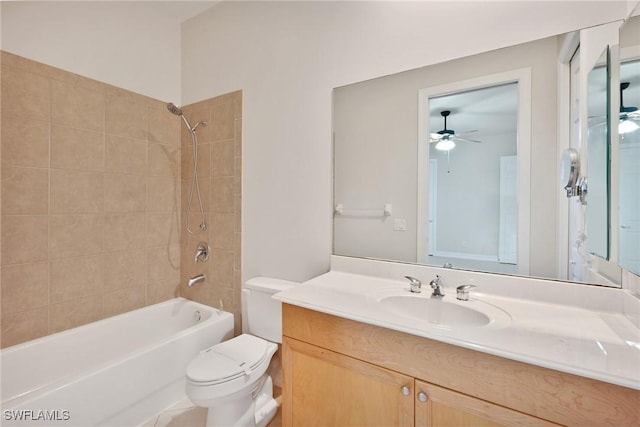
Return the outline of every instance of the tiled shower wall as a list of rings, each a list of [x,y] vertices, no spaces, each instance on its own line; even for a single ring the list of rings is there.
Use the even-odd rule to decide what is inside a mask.
[[[207,278],[206,282],[191,287],[181,286],[182,296],[234,313],[235,320],[235,334],[241,333],[241,280],[240,276],[241,206],[242,91],[238,91],[186,106],[182,109],[192,124],[202,120],[207,121],[207,127],[199,127],[196,132],[198,143],[197,155],[199,182],[208,229],[201,234],[193,235],[183,231],[181,242],[182,264],[182,282],[186,283],[189,277],[204,273]],[[193,170],[193,153],[191,136],[184,125],[182,131],[182,216],[186,219],[186,211]],[[200,241],[207,242],[212,250],[209,261],[202,263],[194,262],[195,249]],[[190,229],[196,232],[201,221],[200,208],[194,191],[189,222]]]
[[[180,269],[181,120],[167,111],[165,103],[3,52],[1,59],[1,179],[1,346],[8,346],[171,298],[178,294]],[[217,222],[211,228],[220,228]]]

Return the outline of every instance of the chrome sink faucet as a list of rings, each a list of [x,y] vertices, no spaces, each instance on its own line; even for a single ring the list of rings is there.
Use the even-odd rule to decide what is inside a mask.
[[[439,275],[436,275],[436,278],[430,281],[429,284],[432,287],[433,291],[431,297],[434,298],[440,298],[444,297],[444,293],[442,291],[442,287],[441,280]]]
[[[468,285],[463,285],[459,286],[456,288],[457,294],[457,299],[463,301],[468,301],[469,299],[469,291],[474,288],[476,288],[476,286],[475,285],[467,284]]]
[[[410,292],[415,293],[420,293],[422,284],[420,280],[410,276],[405,276],[405,278],[409,280],[410,284]]]

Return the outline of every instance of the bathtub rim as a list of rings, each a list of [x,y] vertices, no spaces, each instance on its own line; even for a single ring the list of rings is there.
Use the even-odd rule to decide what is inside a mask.
[[[35,398],[49,392],[54,392],[62,388],[80,381],[89,373],[100,373],[108,369],[115,364],[125,362],[135,357],[139,354],[148,352],[197,330],[202,329],[210,324],[231,317],[231,332],[233,336],[233,314],[183,297],[176,297],[171,299],[112,316],[32,340],[12,346],[0,349],[0,370],[4,369],[2,363],[3,355],[7,352],[13,352],[31,347],[41,342],[73,334],[75,330],[112,321],[117,318],[130,317],[134,313],[139,314],[161,306],[177,304],[191,304],[211,311],[212,315],[206,320],[190,326],[170,335],[168,339],[157,341],[147,345],[136,348],[136,351],[130,351],[122,354],[117,357],[98,364],[89,368],[82,369],[30,389],[4,400],[4,395],[0,384],[0,409],[5,410],[21,405],[25,397],[31,395]]]

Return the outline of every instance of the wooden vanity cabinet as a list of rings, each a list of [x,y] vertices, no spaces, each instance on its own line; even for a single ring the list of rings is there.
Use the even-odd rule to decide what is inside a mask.
[[[640,422],[640,392],[627,388],[522,363],[371,325],[345,319],[283,303],[283,426],[341,426],[493,427],[504,426],[637,426]]]
[[[540,427],[559,426],[553,423],[497,405],[428,383],[416,380],[415,427],[497,427],[520,426]]]
[[[367,363],[315,346],[285,337],[283,341],[283,350],[285,382],[283,389],[283,408],[287,414],[283,416],[283,425],[296,426],[394,426],[409,427],[414,425],[413,378],[402,374]]]

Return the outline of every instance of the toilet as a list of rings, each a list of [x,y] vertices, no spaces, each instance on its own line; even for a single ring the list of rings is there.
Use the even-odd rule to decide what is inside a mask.
[[[267,371],[272,357],[277,350],[282,336],[281,303],[271,297],[278,292],[296,285],[297,283],[264,277],[256,277],[247,281],[242,291],[243,334],[203,350],[188,365],[186,373],[186,394],[195,405],[208,408],[206,427],[265,427],[276,413],[278,405],[273,396],[273,382]]]

